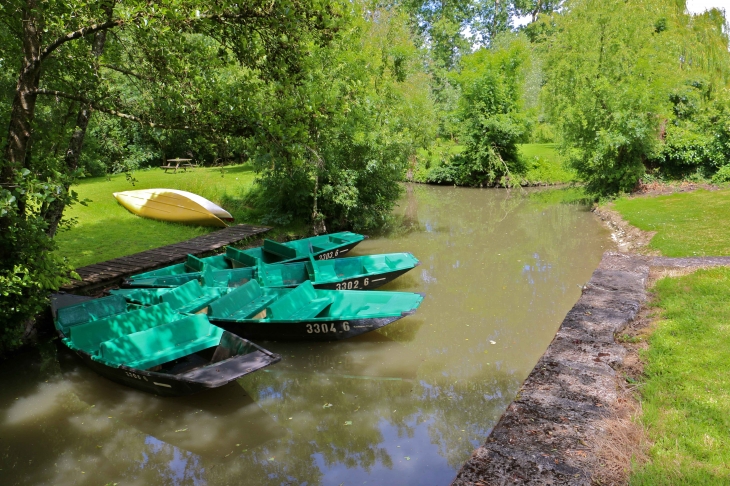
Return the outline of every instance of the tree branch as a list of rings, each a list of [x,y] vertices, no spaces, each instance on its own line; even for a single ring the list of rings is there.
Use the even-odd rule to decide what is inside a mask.
[[[134,77],[138,79],[143,80],[154,82],[155,80],[152,78],[144,76],[114,65],[105,64],[101,63],[100,66],[101,67],[112,70]]]
[[[81,102],[88,104],[95,110],[135,122],[140,124],[149,126],[153,128],[184,130],[192,130],[195,128],[185,125],[170,125],[148,121],[145,120],[133,115],[127,114],[111,109],[100,106],[92,100],[88,99],[84,97],[55,90],[39,89],[33,92],[33,94],[49,95]]]
[[[110,29],[122,25],[125,21],[121,19],[116,19],[100,24],[96,24],[76,30],[58,38],[41,51],[40,60],[44,59],[59,47],[65,43],[100,31]]]

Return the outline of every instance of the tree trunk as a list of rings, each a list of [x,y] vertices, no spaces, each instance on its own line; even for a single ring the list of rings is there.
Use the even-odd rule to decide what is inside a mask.
[[[63,186],[64,193],[50,204],[44,216],[49,225],[46,232],[51,239],[55,236],[66,205],[66,198],[72,182],[72,175],[78,168],[81,151],[92,112],[92,106],[88,103],[82,103],[77,114],[76,126],[72,135],[64,158],[66,177]],[[94,69],[98,78],[99,59],[103,53],[106,39],[106,29],[96,32],[92,49],[92,53],[95,59]],[[113,7],[112,3],[106,3],[102,6],[109,21],[112,17]]]
[[[22,12],[23,20],[23,61],[16,87],[14,98],[12,104],[7,143],[4,155],[5,161],[0,175],[2,183],[9,184],[13,182],[16,173],[26,165],[30,145],[36,100],[35,92],[39,84],[41,61],[41,31],[37,14],[37,0],[26,0],[26,5]],[[19,201],[22,210],[24,201]]]

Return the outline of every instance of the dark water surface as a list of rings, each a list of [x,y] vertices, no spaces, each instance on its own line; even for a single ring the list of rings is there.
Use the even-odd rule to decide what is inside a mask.
[[[48,345],[0,365],[0,484],[105,485],[169,484],[174,485],[393,484],[446,485],[461,465],[485,438],[551,340],[605,250],[613,246],[608,233],[591,213],[578,206],[554,204],[520,191],[411,186],[398,211],[405,221],[397,236],[370,239],[357,247],[357,254],[411,251],[423,264],[384,289],[425,292],[427,296],[417,313],[374,333],[343,342],[322,344],[262,343],[284,357],[281,363],[210,393],[179,399],[161,399],[108,382],[79,364],[74,357]]]

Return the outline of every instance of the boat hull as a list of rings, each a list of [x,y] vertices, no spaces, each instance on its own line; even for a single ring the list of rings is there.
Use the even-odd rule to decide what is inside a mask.
[[[351,250],[361,242],[357,241],[342,246],[334,250],[328,250],[316,253],[312,255],[315,260],[326,260],[336,258],[342,258],[348,255],[349,251]],[[304,261],[308,259],[308,256],[294,260],[292,261]]]
[[[162,189],[129,191],[114,193],[115,197],[121,205],[134,214],[146,218],[184,224],[219,227],[227,227],[226,223],[207,208],[192,198],[187,197],[180,191],[170,191]],[[193,195],[201,199],[199,195]]]
[[[330,249],[317,252],[311,253],[311,257],[315,260],[326,260],[338,258],[343,258],[348,255],[351,250],[362,241],[356,241],[345,244],[334,249]],[[281,259],[273,261],[266,258],[263,258],[266,264],[280,264],[295,263],[309,260],[310,254],[302,256],[288,259]],[[233,268],[239,268],[242,266],[238,262],[234,262]],[[257,257],[264,257],[267,254],[263,253],[261,255],[257,255]]]
[[[374,290],[396,279],[411,270],[411,267],[387,272],[364,274],[346,278],[337,281],[323,282],[311,281],[315,289],[328,290]],[[202,277],[202,272],[192,272],[185,274],[180,274],[172,276],[131,279],[126,279],[121,286],[127,288],[173,288]],[[291,288],[301,284],[304,280],[283,284],[274,284],[262,283],[263,286],[274,288]],[[254,277],[253,272],[249,278],[235,280],[233,283],[229,281],[228,287],[236,287],[244,284]],[[215,273],[225,274],[226,270],[219,270]]]
[[[313,288],[325,290],[372,290],[382,286],[392,281],[411,270],[411,268],[379,274],[369,277],[360,276],[344,280],[340,282],[322,283],[313,282]]]
[[[243,356],[237,356],[233,358],[182,374],[175,375],[135,369],[123,365],[117,368],[106,365],[92,359],[91,355],[82,351],[73,349],[65,346],[80,358],[88,367],[101,376],[120,384],[142,391],[166,397],[186,396],[210,389],[217,388],[248,374],[275,363],[281,360],[280,356],[262,349],[253,352]],[[244,341],[237,336],[227,332],[224,337],[230,344]],[[63,333],[59,332],[59,337],[64,338]],[[61,338],[61,346],[66,345]]]
[[[270,321],[260,322],[253,321],[243,322],[229,321],[222,319],[210,318],[211,323],[243,338],[253,340],[278,341],[337,341],[346,339],[379,329],[410,314],[405,312],[403,315],[360,319],[321,319],[305,321],[286,321],[274,322]]]

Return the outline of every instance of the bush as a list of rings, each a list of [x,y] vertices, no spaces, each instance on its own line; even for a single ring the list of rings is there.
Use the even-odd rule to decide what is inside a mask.
[[[12,350],[22,344],[25,327],[48,303],[49,294],[57,289],[68,280],[67,276],[73,271],[66,261],[55,254],[56,244],[45,232],[48,223],[34,212],[24,211],[18,207],[19,190],[25,194],[29,205],[41,205],[48,202],[56,191],[54,187],[29,180],[29,173],[27,170],[18,181],[18,187],[11,190],[0,189],[0,254],[4,256],[0,261],[0,355]]]
[[[462,71],[454,77],[461,89],[462,95],[459,111],[461,122],[461,139],[465,145],[465,151],[455,158],[450,168],[439,169],[428,176],[431,182],[441,181],[470,186],[514,184],[515,176],[526,170],[519,157],[517,143],[525,141],[526,123],[519,106],[525,66],[529,61],[529,52],[526,38],[519,36],[507,36],[496,42],[497,47],[490,49],[482,49],[464,58]]]

